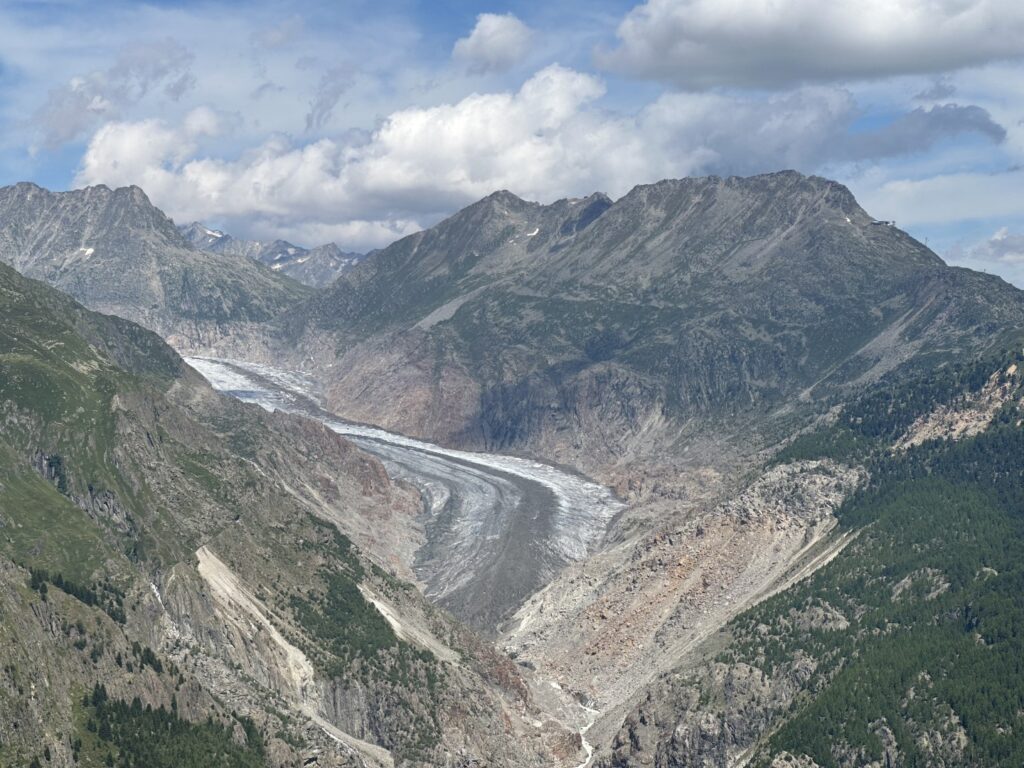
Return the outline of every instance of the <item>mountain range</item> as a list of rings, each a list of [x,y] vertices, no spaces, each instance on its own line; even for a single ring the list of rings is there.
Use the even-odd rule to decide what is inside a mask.
[[[30,277],[46,281],[94,309],[133,320],[181,346],[211,343],[230,332],[238,333],[266,321],[310,293],[307,288],[241,256],[225,254],[215,259],[189,245],[172,222],[136,187],[113,189],[101,186],[57,194],[31,184],[23,183],[0,188],[0,260]]]
[[[270,340],[270,357],[320,371],[329,404],[341,414],[447,444],[535,454],[597,472],[632,460],[679,456],[695,439],[737,437],[741,451],[778,439],[799,415],[822,411],[834,400],[884,377],[936,366],[1001,345],[1024,323],[1021,292],[996,277],[947,266],[923,244],[866,214],[846,188],[824,179],[787,172],[756,177],[682,179],[638,187],[614,203],[603,195],[540,206],[499,191],[433,228],[398,241],[344,274],[336,283],[283,313]]]
[[[306,285],[317,288],[329,285],[344,271],[355,265],[363,258],[364,254],[343,251],[333,242],[310,249],[303,248],[282,240],[265,241],[241,240],[197,222],[186,225],[180,225],[179,229],[187,241],[200,250],[248,257],[265,265]]]
[[[1024,293],[996,277],[950,266],[904,231],[872,217],[840,183],[788,171],[745,178],[699,177],[638,186],[617,201],[602,194],[541,204],[498,191],[432,227],[362,257],[237,239],[198,224],[178,228],[136,188],[51,193],[26,183],[0,189],[0,262],[0,330],[0,723],[0,765],[542,766],[612,768],[745,765],[790,768],[920,765],[1017,766],[1024,760],[1020,663],[1024,647]],[[224,390],[277,411],[247,405],[210,388],[200,369]]]

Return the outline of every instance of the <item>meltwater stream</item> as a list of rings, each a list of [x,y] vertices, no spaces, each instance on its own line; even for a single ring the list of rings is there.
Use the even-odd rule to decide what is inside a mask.
[[[416,573],[426,586],[426,594],[478,629],[490,635],[535,591],[542,587],[567,563],[582,558],[600,541],[610,520],[623,506],[608,489],[572,473],[539,462],[497,454],[452,450],[369,426],[347,422],[323,409],[313,394],[313,387],[299,375],[248,362],[203,358],[185,358],[217,389],[270,410],[278,409],[313,417],[380,458],[392,476],[410,482],[419,488],[425,500],[424,521],[427,542],[417,554]]]

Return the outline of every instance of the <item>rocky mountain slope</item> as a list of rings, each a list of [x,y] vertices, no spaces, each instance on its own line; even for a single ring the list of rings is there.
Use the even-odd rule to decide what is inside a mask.
[[[1024,427],[1023,355],[1018,347],[1000,359],[990,358],[930,377],[897,382],[845,405],[833,423],[801,437],[778,456],[780,462],[823,460],[863,466],[869,482],[835,511],[851,542],[815,575],[734,618],[723,630],[684,656],[635,701],[596,764],[605,768],[734,765],[819,767],[925,765],[1012,766],[1024,759],[1018,661],[1024,648],[1021,555],[1024,548]]]
[[[241,349],[311,369],[322,379],[330,404],[344,415],[449,444],[530,452],[612,477],[610,466],[678,455],[695,440],[731,435],[748,446],[787,417],[819,411],[831,400],[895,370],[932,366],[997,343],[1001,333],[1024,322],[1024,294],[996,278],[946,266],[934,253],[896,228],[874,221],[843,186],[823,179],[787,172],[748,178],[675,179],[637,188],[616,202],[600,195],[542,206],[500,191],[427,231],[402,239],[345,273],[337,283],[286,314],[268,351]]]
[[[355,265],[363,258],[363,254],[342,251],[336,244],[330,243],[307,249],[282,240],[266,241],[240,240],[218,230],[213,230],[198,222],[178,227],[185,239],[197,248],[211,252],[244,256],[266,265],[273,270],[314,288],[324,287],[332,283],[341,273]]]
[[[329,411],[442,443],[430,446],[347,425],[394,473],[330,430],[293,415],[266,413],[218,398],[159,338],[123,321],[90,313],[40,285],[0,270],[0,417],[0,612],[17,620],[0,624],[0,708],[18,727],[0,731],[0,763],[58,755],[57,764],[100,764],[107,753],[128,765],[144,734],[176,728],[198,756],[220,752],[227,764],[575,766],[579,767],[1020,765],[1021,554],[1024,294],[996,278],[950,267],[903,232],[872,219],[838,183],[788,172],[744,179],[686,179],[639,187],[617,202],[600,195],[541,206],[498,192],[434,227],[369,256],[325,290],[279,312],[177,343],[309,374]],[[619,499],[594,518],[581,502],[558,503],[489,458],[452,450],[452,446],[524,454],[518,461],[543,473],[538,457],[564,463],[612,485]],[[487,643],[424,598],[425,593],[486,632]],[[149,738],[151,756],[173,751]],[[48,649],[48,667],[30,649]]]
[[[595,554],[556,573],[500,626],[500,645],[520,663],[585,694],[598,715],[586,738],[603,762],[618,765],[742,764],[798,696],[811,696],[800,668],[764,695],[784,703],[746,718],[750,697],[739,697],[730,711],[704,707],[726,695],[717,688],[670,689],[665,682],[698,678],[729,639],[719,631],[772,595],[790,595],[805,578],[860,554],[861,529],[845,513],[875,469],[864,457],[810,453],[773,464],[771,456],[797,432],[830,421],[844,405],[905,380],[948,374],[959,360],[1006,349],[1024,326],[1024,294],[996,278],[950,267],[905,233],[873,219],[836,183],[788,172],[744,179],[686,179],[639,187],[615,203],[600,195],[541,206],[498,192],[433,228],[383,249],[278,321],[268,342],[235,350],[306,370],[320,380],[329,406],[348,417],[454,446],[523,453],[570,464],[614,485],[627,507],[610,523]],[[953,421],[967,433],[996,409],[990,396],[966,416],[936,416],[904,439],[911,446]],[[715,672],[727,692],[749,671],[730,655]],[[676,723],[690,744],[714,741],[702,731],[726,734],[715,748],[671,751]],[[949,393],[935,391],[920,400],[938,406]],[[762,669],[735,685],[758,685]],[[803,750],[803,756],[821,762],[821,753]]]
[[[420,502],[415,490],[391,482],[379,462],[317,423],[236,403],[215,393],[156,335],[124,320],[89,312],[63,294],[0,265],[0,672],[0,765],[353,765],[553,765],[578,763],[575,733],[541,713],[516,667],[427,601],[409,582],[397,542],[416,537]]]
[[[119,315],[154,330],[180,347],[209,344],[231,332],[238,334],[268,320],[309,293],[304,287],[242,257],[229,254],[214,256],[189,246],[173,224],[136,186],[114,190],[101,186],[57,194],[26,182],[0,189],[0,260],[30,277],[38,278],[64,291],[94,310]]]

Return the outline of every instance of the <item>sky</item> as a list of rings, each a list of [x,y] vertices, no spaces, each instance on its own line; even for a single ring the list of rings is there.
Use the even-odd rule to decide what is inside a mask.
[[[308,247],[333,240],[347,250],[369,250],[422,228],[500,188],[542,203],[602,191],[617,198],[637,184],[690,175],[746,175],[790,168],[833,178],[847,184],[870,214],[906,229],[953,263],[989,271],[1024,288],[1024,4],[1018,0],[526,0],[482,3],[439,0],[130,3],[119,0],[0,0],[0,184],[30,180],[52,189],[137,184],[179,224],[197,220],[245,238],[283,238]]]

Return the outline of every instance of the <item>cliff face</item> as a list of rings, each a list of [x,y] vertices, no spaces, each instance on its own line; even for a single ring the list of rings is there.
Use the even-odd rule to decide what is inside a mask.
[[[0,266],[0,610],[4,618],[0,632],[0,763],[24,766],[49,754],[52,765],[100,764],[108,753],[126,755],[140,743],[130,733],[174,732],[178,750],[194,747],[193,761],[237,751],[237,765],[296,765],[315,757],[318,765],[437,765],[448,754],[493,765],[552,765],[550,748],[567,734],[554,724],[546,736],[528,740],[536,713],[517,670],[418,594],[403,552],[418,535],[419,495],[389,479],[380,463],[319,424],[246,406],[218,395],[155,335],[127,321],[91,313],[62,294]],[[145,736],[150,765],[165,764],[164,746]]]
[[[680,446],[713,423],[718,432],[771,430],[769,414],[813,412],[830,399],[894,370],[933,365],[987,346],[1024,319],[1022,293],[996,278],[947,267],[935,254],[896,228],[873,221],[843,186],[823,179],[787,172],[756,177],[682,179],[637,188],[615,203],[600,195],[543,206],[498,192],[439,224],[370,256],[325,291],[284,315],[269,355],[317,369],[333,407],[349,416],[448,443],[535,453],[597,471],[637,456],[678,455]]]
[[[102,185],[60,194],[24,183],[0,189],[0,259],[26,275],[52,284],[94,310],[124,317],[155,331],[182,348],[203,347],[231,332],[237,333],[265,321],[307,294],[309,290],[243,257],[229,254],[214,255],[198,250],[185,241],[172,222],[136,186],[112,190]]]

